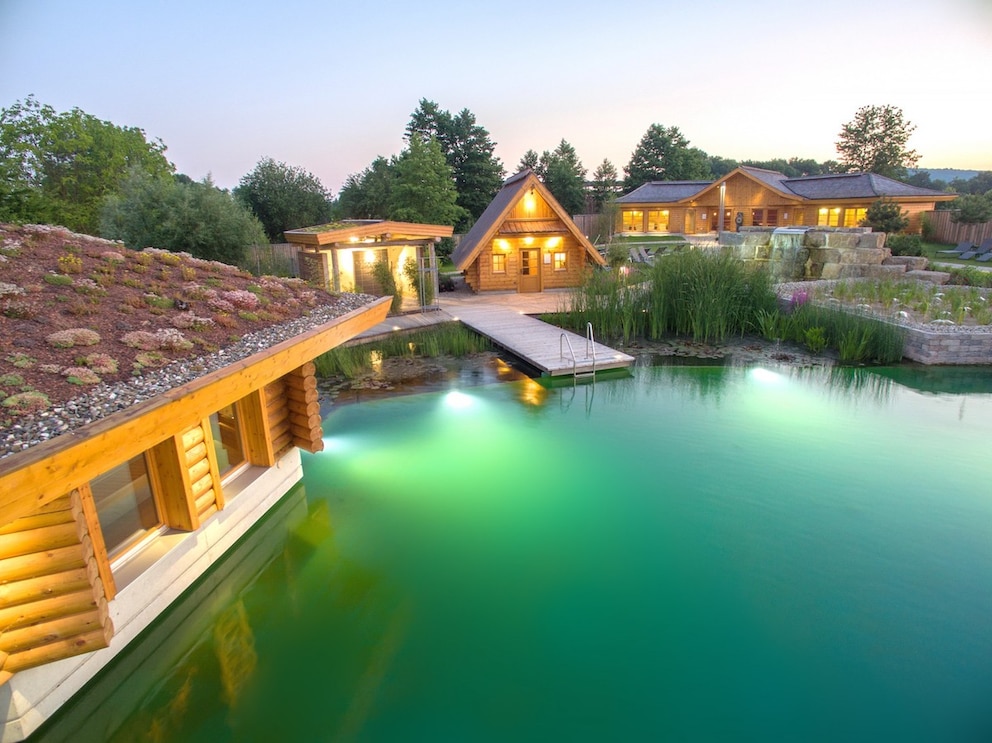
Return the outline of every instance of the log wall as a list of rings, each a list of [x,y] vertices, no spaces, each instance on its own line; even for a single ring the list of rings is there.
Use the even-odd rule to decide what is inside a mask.
[[[91,534],[91,519],[83,502],[90,493],[77,490],[0,529],[0,683],[20,670],[107,647],[114,632],[108,609],[108,601],[114,590],[100,534]]]

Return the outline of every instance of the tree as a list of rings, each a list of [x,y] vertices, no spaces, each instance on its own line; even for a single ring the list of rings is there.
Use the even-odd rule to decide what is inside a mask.
[[[598,212],[604,204],[617,195],[620,185],[618,172],[616,168],[608,159],[604,159],[593,173],[591,192],[593,206]]]
[[[717,156],[709,156],[708,161],[708,167],[712,177],[718,179],[728,174],[738,167],[740,163],[734,159],[730,159]]]
[[[424,139],[417,133],[410,135],[408,148],[397,158],[393,168],[394,178],[390,197],[389,218],[401,221],[453,225],[465,216],[465,210],[457,204],[458,195],[452,177],[452,172],[437,141],[433,138]]]
[[[950,182],[949,187],[951,191],[963,194],[982,194],[986,193],[992,189],[992,171],[981,171],[971,178],[967,179],[955,178]]]
[[[986,194],[966,194],[959,197],[950,203],[950,208],[955,211],[951,217],[952,221],[957,223],[976,224],[992,221],[992,191]]]
[[[104,198],[116,192],[132,169],[139,169],[153,176],[164,176],[173,173],[173,167],[164,157],[165,145],[159,140],[148,142],[142,129],[131,127],[120,127],[85,113],[77,108],[62,114],[30,97],[0,111],[0,170],[8,183],[0,188],[0,217],[59,224],[79,232],[95,234],[99,227],[100,211]]]
[[[866,216],[862,224],[872,228],[873,231],[891,234],[899,233],[907,227],[909,223],[907,213],[902,211],[898,203],[887,199],[879,199],[872,203],[866,211]]]
[[[415,134],[426,140],[432,138],[438,143],[447,163],[451,167],[458,198],[458,205],[466,211],[457,227],[463,230],[483,213],[501,186],[504,171],[501,161],[494,155],[495,145],[486,129],[477,123],[475,115],[466,108],[454,116],[450,112],[441,110],[435,102],[421,99],[418,109],[412,115],[405,132],[408,140]]]
[[[270,240],[281,241],[284,230],[294,229],[326,223],[331,219],[331,196],[317,177],[302,168],[287,165],[269,158],[262,158],[253,170],[241,178],[232,194],[258,218]]]
[[[197,257],[246,267],[246,247],[267,244],[264,231],[259,221],[227,191],[216,188],[208,178],[198,183],[171,177],[155,177],[136,168],[122,185],[119,193],[108,198],[102,210],[101,233],[104,238],[122,240],[129,248],[138,249],[148,246],[187,252]]]
[[[703,180],[711,177],[707,155],[701,150],[689,147],[689,142],[676,126],[666,128],[659,124],[652,124],[642,138],[632,154],[630,162],[625,168],[624,190],[628,192],[648,182],[658,180]]]
[[[582,165],[573,146],[563,139],[553,152],[542,152],[536,172],[558,202],[568,214],[573,215],[583,212],[585,205],[585,178],[586,170]]]
[[[897,179],[905,177],[907,168],[915,165],[919,158],[915,151],[905,148],[915,127],[905,119],[901,109],[890,105],[877,106],[865,106],[858,109],[853,120],[842,127],[836,147],[841,157],[842,168],[846,171],[869,172]]]
[[[362,173],[349,175],[339,193],[336,207],[342,218],[363,219],[387,219],[389,214],[391,194],[395,178],[394,170],[395,163],[380,155]]]
[[[540,157],[536,151],[529,148],[522,158],[518,166],[518,172],[528,169],[533,170],[540,178],[541,174],[539,171],[540,167]]]

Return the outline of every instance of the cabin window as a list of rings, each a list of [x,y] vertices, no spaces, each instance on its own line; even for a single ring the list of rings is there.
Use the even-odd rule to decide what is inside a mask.
[[[764,226],[764,211],[761,209],[751,209],[751,225],[756,226]]]
[[[841,209],[838,207],[831,208],[823,207],[818,210],[818,217],[817,226],[828,226],[835,227],[840,225],[840,215]]]
[[[244,440],[242,427],[238,417],[236,406],[231,403],[209,417],[213,441],[217,459],[219,476],[221,477],[246,462]]]
[[[772,227],[778,227],[778,209],[768,209],[766,216],[765,226]]]
[[[624,210],[622,213],[622,231],[640,231],[643,227],[643,212],[638,210]]]
[[[867,209],[863,208],[847,208],[844,212],[844,227],[856,227],[860,225],[862,221],[866,219],[866,215]]]
[[[89,482],[108,555],[112,558],[162,524],[152,491],[144,455],[140,455]]]
[[[563,271],[567,270],[567,253],[563,252],[556,252],[553,256],[553,267],[555,271]]]
[[[669,210],[655,210],[648,212],[648,231],[652,231],[667,232],[669,228]]]
[[[492,256],[492,272],[495,274],[502,273],[506,273],[507,267],[507,255],[499,253],[494,253]]]

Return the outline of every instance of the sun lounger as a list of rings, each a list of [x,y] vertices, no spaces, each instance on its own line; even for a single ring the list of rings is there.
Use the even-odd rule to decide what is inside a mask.
[[[992,260],[992,251],[984,253],[985,254],[977,256],[975,260],[985,262]]]
[[[935,251],[938,253],[936,254],[953,255],[959,255],[974,249],[973,243],[969,241],[962,241],[953,249]]]

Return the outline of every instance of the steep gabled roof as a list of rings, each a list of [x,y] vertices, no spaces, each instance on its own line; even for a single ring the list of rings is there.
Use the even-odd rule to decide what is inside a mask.
[[[452,260],[458,270],[465,270],[498,232],[514,233],[567,232],[573,236],[597,264],[605,265],[605,261],[579,229],[550,192],[530,169],[525,169],[505,180],[502,187],[483,213],[461,240],[452,255]],[[550,220],[525,221],[509,220],[508,216],[525,193],[532,188],[539,193],[557,217],[558,221]]]

